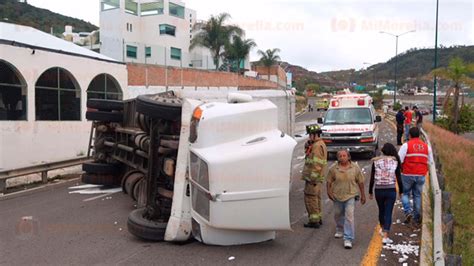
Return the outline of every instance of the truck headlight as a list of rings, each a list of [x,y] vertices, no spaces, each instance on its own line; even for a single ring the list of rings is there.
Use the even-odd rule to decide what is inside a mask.
[[[369,137],[373,136],[373,132],[371,131],[367,132],[364,132],[360,135],[363,137]]]

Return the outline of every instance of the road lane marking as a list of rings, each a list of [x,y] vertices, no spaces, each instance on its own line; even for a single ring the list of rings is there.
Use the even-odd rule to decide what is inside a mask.
[[[378,260],[380,256],[382,249],[382,238],[379,233],[380,227],[381,226],[377,225],[374,230],[374,232],[366,253],[360,265],[365,266],[373,266],[377,265]]]

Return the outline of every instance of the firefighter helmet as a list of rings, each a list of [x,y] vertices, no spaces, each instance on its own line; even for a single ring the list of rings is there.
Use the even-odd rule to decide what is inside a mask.
[[[317,124],[313,124],[309,125],[306,125],[306,130],[307,134],[318,134],[318,135],[322,133],[322,131],[319,125]]]

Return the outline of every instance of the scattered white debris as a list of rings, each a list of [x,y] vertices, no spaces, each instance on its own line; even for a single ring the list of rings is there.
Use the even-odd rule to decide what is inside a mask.
[[[119,228],[119,231],[122,231],[122,228]]]
[[[82,185],[70,187],[68,189],[72,190],[77,189],[81,189],[94,188],[98,188],[103,186],[101,185],[96,185],[89,184],[85,185]]]
[[[114,225],[117,225],[119,223],[116,221],[115,220]]]
[[[408,266],[408,263],[403,263],[403,265],[401,266]],[[415,263],[417,262],[416,260]]]
[[[397,245],[392,244],[388,244],[383,246],[383,249],[390,250],[395,254],[401,254],[402,256],[403,257],[399,258],[399,262],[401,263],[407,260],[409,255],[413,254],[417,257],[418,257],[419,251],[419,247],[418,245],[404,244],[395,244]]]
[[[411,234],[410,237],[416,237],[418,235],[416,234]]]
[[[227,259],[230,261],[232,261],[236,259],[234,258],[236,257],[232,256]]]
[[[381,257],[385,257],[385,254],[381,254]]]
[[[397,224],[401,223],[401,221],[402,220],[398,219],[396,221]]]
[[[69,194],[107,194],[116,193],[122,191],[122,188],[103,189],[95,187],[94,188],[84,189],[82,190],[70,191]]]

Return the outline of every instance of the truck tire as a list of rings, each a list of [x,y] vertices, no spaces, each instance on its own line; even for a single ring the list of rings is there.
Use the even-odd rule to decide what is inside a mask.
[[[143,173],[137,171],[127,176],[124,176],[124,178],[122,188],[125,194],[127,194],[131,196],[133,196],[133,190],[137,183],[144,177]]]
[[[137,209],[131,212],[128,217],[127,226],[129,232],[133,235],[137,237],[145,240],[156,241],[163,241],[166,229],[167,223],[160,222],[149,220],[143,217],[146,211],[146,208],[140,208],[142,209]]]
[[[136,111],[152,118],[160,119],[164,119],[174,121],[179,121],[181,118],[182,100],[176,97],[172,91],[171,92],[161,93],[153,95],[141,95],[137,97]]]
[[[122,171],[122,166],[119,164],[110,164],[94,162],[86,162],[88,163],[83,163],[82,168],[84,172],[95,174],[108,174],[117,175],[121,173]]]
[[[123,101],[112,100],[98,99],[88,99],[87,102],[87,107],[99,110],[110,111],[121,111],[124,109],[124,105]]]
[[[95,111],[87,111],[86,114],[86,119],[88,120],[104,122],[122,122],[123,120],[123,113],[115,112]]]
[[[100,185],[109,186],[119,186],[121,181],[121,176],[105,174],[99,174],[83,173],[81,177],[81,181],[86,184]]]
[[[129,177],[136,173],[140,173],[140,171],[138,170],[129,170],[131,171],[127,171],[123,176],[121,184],[122,190],[124,194],[129,194],[126,191],[125,187],[125,183]]]

